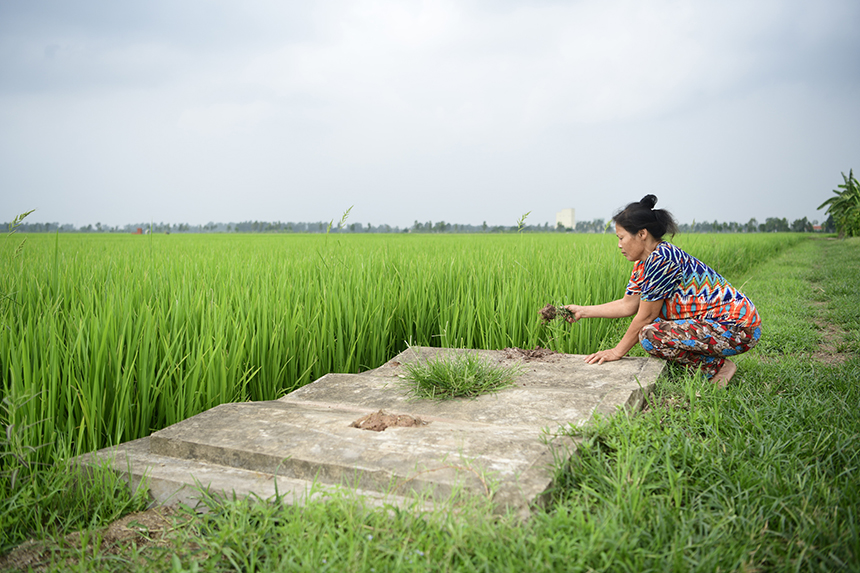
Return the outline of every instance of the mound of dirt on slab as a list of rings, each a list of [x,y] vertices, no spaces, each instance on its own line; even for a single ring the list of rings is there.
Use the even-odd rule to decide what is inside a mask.
[[[534,349],[506,348],[501,352],[504,359],[515,360],[520,360],[525,362],[538,361],[545,361],[552,362],[558,353],[551,350],[542,348],[538,346]]]
[[[386,414],[382,409],[377,412],[369,414],[353,422],[350,427],[380,432],[389,427],[416,427],[426,425],[427,423],[418,418],[403,414]]]

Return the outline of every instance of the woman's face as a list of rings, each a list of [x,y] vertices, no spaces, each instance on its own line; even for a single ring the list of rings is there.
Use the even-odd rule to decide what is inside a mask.
[[[647,231],[643,229],[637,233],[632,234],[622,227],[616,225],[616,235],[618,238],[618,246],[624,256],[630,261],[638,261],[650,254],[646,248]]]

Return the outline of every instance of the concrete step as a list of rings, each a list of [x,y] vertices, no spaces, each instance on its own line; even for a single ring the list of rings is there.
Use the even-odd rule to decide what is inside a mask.
[[[127,479],[133,492],[144,486],[155,505],[174,505],[183,504],[193,507],[198,506],[206,491],[219,495],[243,497],[253,495],[265,500],[273,499],[277,494],[284,503],[302,506],[313,500],[321,500],[334,495],[359,495],[367,507],[381,507],[390,506],[427,510],[433,507],[424,500],[348,487],[341,487],[274,474],[210,463],[198,460],[171,457],[151,453],[149,436],[111,448],[107,448],[80,457],[79,462],[85,465],[107,464]]]

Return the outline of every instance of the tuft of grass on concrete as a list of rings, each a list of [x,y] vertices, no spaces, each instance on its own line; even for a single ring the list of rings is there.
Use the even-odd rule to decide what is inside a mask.
[[[449,353],[424,360],[419,356],[417,360],[403,365],[405,376],[404,381],[413,397],[437,400],[444,400],[464,397],[469,398],[493,392],[512,386],[514,381],[522,373],[522,366],[517,364],[505,366],[481,357],[475,352],[466,350],[455,353]]]

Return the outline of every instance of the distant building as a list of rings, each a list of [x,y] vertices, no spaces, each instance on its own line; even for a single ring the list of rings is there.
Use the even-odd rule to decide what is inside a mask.
[[[556,218],[556,227],[559,223],[566,228],[571,229],[575,228],[575,208],[566,208],[557,213]]]

